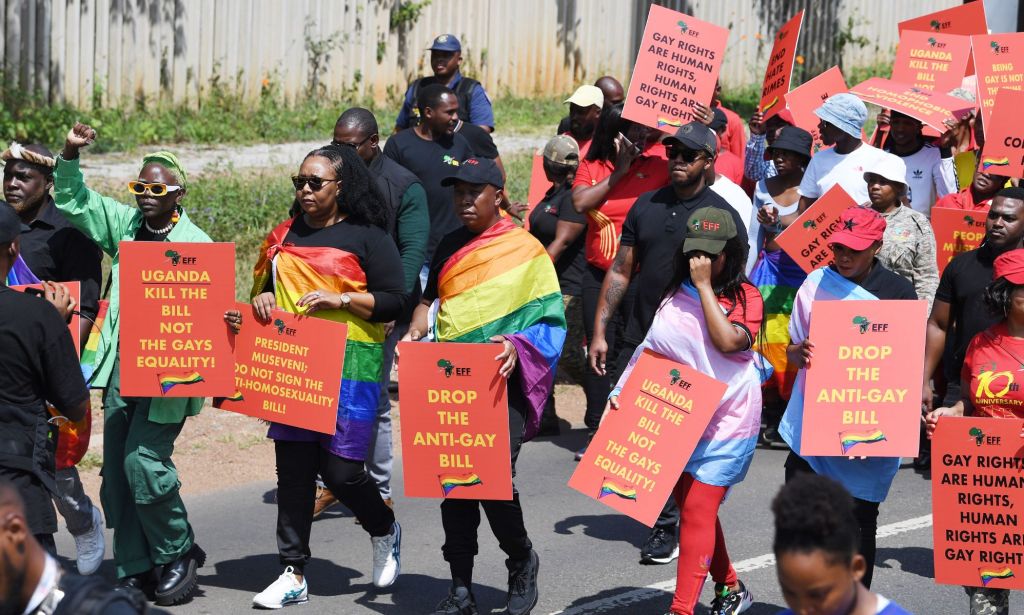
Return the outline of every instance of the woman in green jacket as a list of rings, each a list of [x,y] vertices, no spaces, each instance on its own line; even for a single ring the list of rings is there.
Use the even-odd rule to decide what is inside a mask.
[[[113,547],[119,586],[137,588],[161,606],[187,602],[197,588],[197,569],[205,563],[205,554],[196,544],[179,491],[180,483],[171,457],[175,441],[187,417],[199,414],[204,398],[127,398],[120,395],[119,344],[119,242],[129,241],[211,242],[210,238],[191,222],[181,206],[186,190],[187,175],[174,155],[165,151],[145,156],[138,180],[128,183],[138,207],[126,205],[88,189],[79,168],[79,150],[95,141],[97,131],[78,122],[69,132],[54,171],[55,203],[62,214],[112,258],[110,303],[95,353],[95,369],[89,380],[90,387],[104,389],[103,465],[100,495],[108,526],[114,529]]]

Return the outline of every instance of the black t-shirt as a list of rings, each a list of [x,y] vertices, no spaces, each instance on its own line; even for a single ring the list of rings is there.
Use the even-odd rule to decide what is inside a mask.
[[[730,211],[740,237],[747,237],[744,221],[728,202],[708,187],[691,199],[682,200],[677,197],[673,187],[669,186],[640,195],[629,211],[624,223],[620,245],[634,247],[634,265],[638,270],[632,275],[637,284],[637,293],[631,316],[627,324],[625,336],[630,343],[638,343],[643,340],[672,277],[675,253],[685,238],[689,216],[698,209],[709,207]]]
[[[934,299],[950,304],[949,331],[953,334],[947,336],[947,348],[952,352],[951,359],[945,363],[945,373],[949,382],[959,382],[961,370],[968,345],[974,336],[998,322],[999,318],[991,313],[984,301],[984,290],[993,279],[993,262],[996,256],[989,248],[983,247],[957,255],[952,259],[943,272]]]
[[[462,226],[454,211],[453,187],[443,187],[440,182],[452,173],[461,161],[473,156],[473,151],[467,140],[461,134],[455,134],[449,139],[438,141],[430,141],[420,138],[414,129],[402,131],[388,138],[382,153],[419,177],[427,196],[430,224],[430,232],[426,255],[428,262],[442,237]]]
[[[561,119],[558,125],[556,130],[556,134],[560,135],[565,134],[569,132],[571,128],[571,118],[567,115]]]
[[[96,318],[100,289],[102,252],[98,246],[73,226],[58,211],[49,196],[36,218],[28,224],[29,229],[20,234],[20,254],[32,273],[41,280],[62,282],[79,281],[81,288],[81,312],[90,318]]]
[[[571,187],[565,185],[551,187],[543,198],[532,210],[529,219],[531,233],[546,247],[555,239],[558,221],[562,221],[587,225],[587,215],[577,213],[573,207]],[[585,228],[573,243],[566,247],[555,266],[563,295],[581,296],[581,277],[586,264],[584,249],[585,241]]]
[[[457,129],[457,133],[466,139],[476,157],[484,158],[493,160],[499,157],[499,151],[490,133],[480,126],[466,122],[462,122]]]
[[[306,224],[301,214],[295,219],[284,241],[299,247],[330,247],[348,252],[356,256],[366,276],[367,291],[374,296],[375,303],[370,322],[388,322],[399,317],[403,311],[409,298],[404,289],[404,279],[400,255],[391,236],[384,230],[375,226],[346,219],[325,228],[313,228]]]
[[[876,258],[873,267],[867,276],[858,284],[880,300],[914,300],[918,299],[914,286],[910,281],[884,267]],[[836,271],[833,264],[832,269]]]
[[[70,330],[55,308],[42,298],[0,286],[0,346],[3,350],[0,354],[0,405],[28,406],[48,401],[61,412],[77,406],[89,397]]]

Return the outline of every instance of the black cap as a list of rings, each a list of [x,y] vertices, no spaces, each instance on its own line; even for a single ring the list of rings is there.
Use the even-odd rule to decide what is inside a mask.
[[[678,144],[691,150],[702,151],[713,157],[717,152],[717,139],[713,131],[705,125],[695,121],[684,125],[677,130],[674,135],[667,137],[663,140],[663,145],[668,146]]]
[[[795,126],[786,125],[782,127],[773,143],[767,149],[778,149],[791,151],[809,158],[812,156],[812,146],[813,140],[811,134],[807,131]],[[765,160],[770,159],[766,148]]]
[[[6,202],[0,201],[0,244],[8,244],[18,237],[23,232],[30,228],[23,224],[14,209]]]
[[[490,184],[500,189],[504,187],[504,182],[501,172],[493,160],[485,158],[469,158],[457,164],[456,170],[440,181],[442,186],[451,186],[458,181],[474,184]]]
[[[717,133],[720,130],[725,130],[727,123],[727,119],[723,111],[718,107],[712,107],[712,120],[709,125],[709,128]]]

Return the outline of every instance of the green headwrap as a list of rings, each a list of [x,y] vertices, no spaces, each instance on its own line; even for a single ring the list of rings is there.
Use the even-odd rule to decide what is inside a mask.
[[[151,163],[159,164],[174,173],[183,189],[187,189],[187,175],[179,160],[173,153],[166,151],[161,151],[145,155],[142,161],[143,167]]]

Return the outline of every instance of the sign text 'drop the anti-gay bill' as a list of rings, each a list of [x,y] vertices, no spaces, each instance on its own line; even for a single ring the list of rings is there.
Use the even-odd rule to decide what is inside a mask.
[[[637,362],[619,397],[620,408],[607,414],[569,481],[570,487],[649,526],[653,525],[726,391],[727,385],[646,349]]]
[[[399,392],[402,405],[400,416],[405,493],[407,497],[459,499],[512,500],[512,485],[507,382],[498,372],[499,364],[495,359],[503,347],[498,344],[400,342],[399,347]]]

